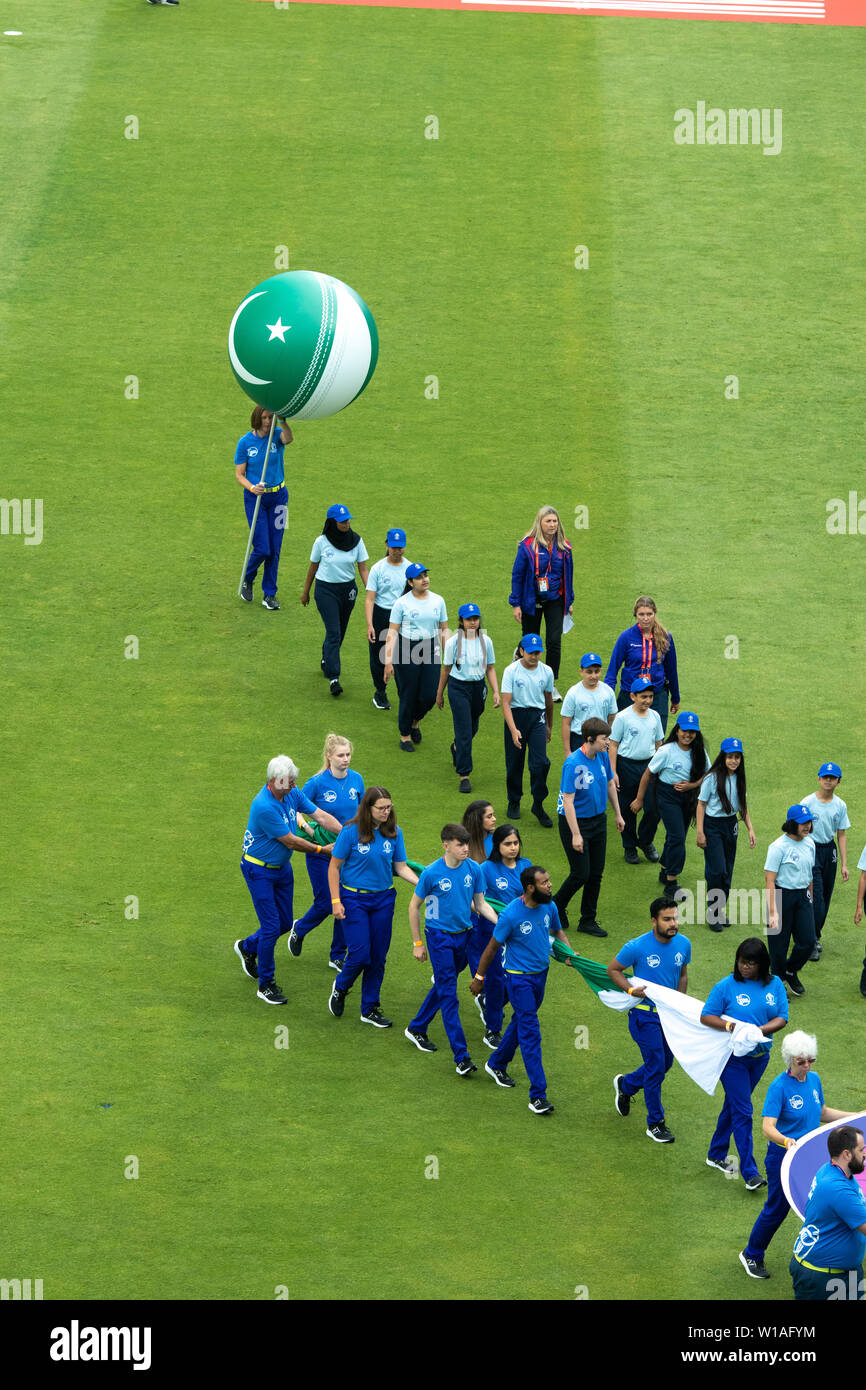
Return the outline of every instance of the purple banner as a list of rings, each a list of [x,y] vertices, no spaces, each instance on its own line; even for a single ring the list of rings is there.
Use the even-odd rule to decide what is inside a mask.
[[[822,1125],[799,1140],[794,1148],[788,1148],[782,1164],[781,1173],[782,1185],[790,1205],[799,1216],[803,1218],[809,1191],[816,1173],[829,1159],[827,1148],[827,1134],[844,1123],[866,1133],[866,1111],[843,1121],[837,1121]],[[866,1196],[866,1172],[855,1177]]]

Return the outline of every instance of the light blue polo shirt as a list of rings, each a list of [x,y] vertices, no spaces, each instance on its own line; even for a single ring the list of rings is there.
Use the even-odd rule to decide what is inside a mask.
[[[786,1071],[771,1082],[765,1097],[762,1113],[765,1117],[777,1116],[776,1127],[785,1137],[800,1138],[820,1125],[824,1099],[820,1078],[812,1070],[801,1082]]]
[[[816,793],[812,793],[802,801],[813,814],[813,824],[812,837],[817,844],[831,843],[839,830],[847,830],[851,824],[848,817],[846,803],[834,794],[829,803],[822,802]]]
[[[598,718],[610,724],[617,712],[615,692],[601,680],[594,690],[588,690],[581,681],[569,688],[562,703],[561,712],[562,718],[571,718],[571,731],[580,737],[582,721],[592,717]]]
[[[426,599],[420,600],[411,592],[404,594],[396,600],[391,609],[390,623],[397,626],[402,637],[410,641],[427,640],[438,637],[439,625],[447,623],[447,612],[444,598],[428,589]]]
[[[336,549],[324,535],[320,534],[314,541],[309,561],[319,563],[316,578],[328,583],[344,583],[353,581],[355,577],[355,564],[368,560],[368,554],[362,538],[351,550],[343,551]]]
[[[559,815],[565,816],[563,794],[573,794],[575,815],[578,819],[591,817],[603,813],[606,809],[608,794],[608,783],[614,779],[608,755],[599,751],[594,758],[587,758],[580,747],[566,759],[563,767],[557,805]]]
[[[828,1161],[818,1171],[811,1186],[804,1213],[804,1224],[798,1235],[793,1254],[820,1268],[835,1269],[857,1269],[862,1264],[866,1250],[866,1236],[857,1229],[866,1222],[866,1200],[855,1176],[847,1178],[839,1167]]]
[[[280,800],[274,796],[266,784],[252,801],[243,842],[243,854],[269,865],[281,867],[290,860],[293,851],[279,842],[277,837],[297,833],[297,815],[299,811],[311,817],[318,809],[300,788],[294,787]]]
[[[262,481],[262,476],[268,436],[260,437],[252,430],[239,440],[236,450],[235,465],[246,464],[245,474],[247,481],[254,485]],[[267,475],[264,481],[266,487],[275,487],[284,483],[284,446],[280,438],[280,426],[277,422],[268,457]]]
[[[393,864],[405,862],[407,858],[402,833],[398,826],[395,838],[384,836],[377,826],[372,842],[360,842],[358,825],[352,824],[344,827],[333,846],[333,856],[343,861],[340,872],[340,881],[343,886],[368,891],[380,891],[393,887]]]
[[[628,940],[618,952],[616,958],[623,968],[632,967],[634,976],[673,989],[678,989],[682,968],[691,961],[691,942],[679,932],[670,942],[660,942],[651,930],[638,937]],[[648,1007],[651,1012],[656,1012],[655,1005],[644,996],[639,1003],[641,1007]]]
[[[717,790],[717,778],[715,774],[711,774],[705,777],[699,790],[698,801],[706,803],[705,814],[711,817],[726,817],[730,815],[736,816],[740,810],[735,774],[727,773],[726,778],[726,790],[731,808],[730,812],[725,811]]]
[[[512,708],[537,708],[542,710],[546,708],[545,693],[552,694],[554,686],[552,669],[540,660],[535,670],[527,669],[519,658],[506,667],[503,676],[501,690],[503,694],[512,694]]]
[[[769,845],[764,870],[776,873],[776,887],[788,889],[798,889],[807,888],[812,881],[815,859],[815,846],[811,835],[807,835],[804,840],[795,840],[784,833]]]
[[[414,891],[415,896],[424,900],[426,927],[439,929],[454,934],[469,930],[471,925],[472,900],[476,893],[484,894],[485,882],[481,866],[468,857],[454,869],[448,866],[443,856],[423,870]]]
[[[386,556],[375,563],[369,571],[365,590],[374,594],[374,603],[385,611],[390,611],[395,603],[404,593],[406,581],[406,570],[411,562],[405,558],[397,565],[392,565]]]
[[[617,755],[631,759],[644,761],[650,759],[655,752],[657,742],[661,743],[664,737],[664,733],[660,718],[657,712],[651,708],[643,718],[632,708],[618,712],[612,725],[611,741],[617,743]]]
[[[649,768],[652,773],[658,773],[660,782],[671,785],[681,781],[691,781],[691,749],[682,749],[674,739],[671,743],[664,743],[651,757]],[[705,753],[706,765],[705,770],[709,770],[710,762]]]
[[[737,981],[732,974],[719,981],[711,988],[702,1013],[718,1016],[727,1015],[731,1018],[753,1023],[760,1027],[777,1017],[788,1019],[788,1001],[783,982],[777,976],[772,976],[766,985],[757,980]],[[763,1044],[758,1044],[750,1056],[761,1055],[770,1051],[773,1039],[769,1036]]]
[[[505,972],[516,974],[537,973],[548,970],[551,951],[551,936],[562,928],[556,904],[552,902],[529,907],[520,896],[503,909],[493,930],[493,938],[504,946],[502,961]]]
[[[486,634],[476,638],[468,639],[466,633],[461,632],[452,635],[445,644],[443,659],[443,665],[451,667],[450,678],[466,681],[477,681],[485,679],[487,666],[495,664],[494,648],[491,640]],[[455,665],[459,648],[460,666]]]
[[[489,859],[481,866],[485,882],[485,894],[490,898],[506,904],[510,903],[523,894],[523,888],[519,876],[532,862],[527,858],[519,856],[513,869],[509,868],[502,862],[495,862]]]

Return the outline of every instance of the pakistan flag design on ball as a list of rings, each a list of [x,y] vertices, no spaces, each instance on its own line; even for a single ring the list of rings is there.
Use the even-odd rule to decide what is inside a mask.
[[[378,333],[369,308],[355,291],[335,277],[306,270],[285,272],[264,280],[247,295],[233,316],[227,342],[231,364],[240,386],[256,403],[281,415],[300,420],[324,418],[340,411],[363,391],[375,370],[378,354]]]

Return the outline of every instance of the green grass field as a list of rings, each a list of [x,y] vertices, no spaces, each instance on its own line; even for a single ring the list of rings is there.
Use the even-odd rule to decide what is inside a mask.
[[[357,770],[391,789],[411,858],[433,860],[442,823],[463,813],[448,758],[449,714],[431,713],[418,757],[400,758],[394,717],[374,711],[360,606],[344,645],[344,697],[333,702],[319,674],[320,618],[296,601],[327,504],[347,501],[374,558],[389,525],[402,525],[450,609],[478,600],[503,670],[518,632],[507,604],[512,554],[540,504],[589,509],[589,529],[573,531],[577,604],[559,689],[573,682],[587,647],[608,655],[638,593],[652,593],[677,642],[684,707],[698,710],[712,750],[730,732],[745,739],[757,850],[741,842],[734,885],[760,886],[765,848],[826,757],[844,765],[852,882],[837,885],[820,965],[808,967],[791,1018],[819,1035],[819,1070],[830,1105],[862,1105],[860,964],[864,933],[851,925],[866,813],[866,759],[860,735],[862,537],[827,534],[827,502],[860,487],[864,219],[861,138],[850,110],[863,48],[862,30],[334,7],[184,0],[177,13],[129,0],[21,0],[3,13],[23,37],[0,39],[0,129],[10,175],[0,236],[4,497],[44,499],[44,541],[2,534],[6,894],[4,1277],[43,1277],[46,1299],[274,1299],[477,1299],[788,1299],[792,1217],[769,1250],[770,1282],[748,1282],[737,1260],[762,1199],[703,1165],[718,1107],[675,1067],[664,1090],[675,1147],[649,1143],[639,1102],[626,1122],[613,1113],[611,1076],[639,1062],[625,1025],[565,969],[553,968],[541,1020],[553,1118],[532,1118],[520,1060],[515,1093],[456,1077],[437,1022],[438,1055],[423,1057],[400,1036],[430,981],[409,950],[407,886],[401,885],[382,1004],[400,1026],[373,1036],[357,1022],[357,989],[340,1023],[328,1015],[327,925],[310,938],[301,961],[276,958],[289,1007],[269,1011],[242,976],[231,943],[255,922],[237,861],[249,803],[277,751],[312,775],[330,728],[354,739]],[[331,420],[300,425],[286,455],[292,503],[276,615],[235,598],[246,532],[232,458],[250,411],[228,368],[225,334],[239,300],[272,270],[282,244],[293,268],[321,269],[348,281],[371,305],[381,336],[380,366],[362,399]],[[676,146],[674,111],[697,103],[784,109],[784,150]],[[655,871],[627,868],[612,836],[599,916],[611,935],[586,951],[603,960],[647,925]],[[500,716],[488,709],[477,740],[473,791],[506,810]],[[731,966],[735,942],[694,926],[690,992],[702,996]],[[524,846],[559,882],[565,870],[557,835],[523,818]],[[463,1010],[476,1062],[486,1050],[469,1003]],[[298,911],[311,901],[305,868],[295,857]],[[692,834],[684,884],[704,876]],[[589,247],[589,269],[574,269],[574,246]]]

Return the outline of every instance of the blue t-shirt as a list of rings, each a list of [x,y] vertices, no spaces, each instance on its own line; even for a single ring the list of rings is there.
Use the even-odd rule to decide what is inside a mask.
[[[447,623],[447,611],[444,598],[428,589],[426,598],[420,600],[411,592],[401,595],[392,606],[389,623],[398,627],[401,637],[411,642],[434,639],[438,644],[439,626]]]
[[[481,681],[485,679],[487,667],[495,664],[495,656],[492,641],[486,634],[481,634],[478,638],[468,639],[464,632],[453,634],[446,642],[442,659],[443,665],[451,667],[450,678],[466,681]],[[460,657],[460,666],[456,665],[458,652]]]
[[[251,430],[239,440],[236,450],[235,465],[246,464],[246,480],[254,485],[261,482],[268,435],[261,437]],[[284,446],[280,438],[280,428],[278,422],[271,444],[268,458],[267,475],[264,480],[266,487],[274,487],[284,483]]]
[[[355,581],[355,565],[368,559],[366,548],[361,537],[352,549],[343,551],[336,548],[324,534],[320,534],[314,541],[309,561],[317,563],[318,567],[316,578],[326,583],[343,583]]]
[[[374,604],[384,610],[390,611],[397,599],[403,595],[406,581],[405,577],[407,568],[411,562],[404,558],[398,565],[392,565],[386,556],[378,561],[370,568],[366,584],[366,591],[374,594]]]
[[[598,718],[608,723],[612,722],[617,713],[616,696],[611,687],[600,681],[594,690],[587,689],[581,681],[569,688],[562,702],[561,717],[571,719],[571,731],[580,737],[582,722],[589,718]]]
[[[481,865],[468,858],[455,868],[448,867],[443,856],[423,870],[414,891],[414,895],[424,900],[425,910],[425,925],[453,933],[469,931],[473,897],[478,893],[484,894],[485,883]]]
[[[607,804],[608,783],[614,779],[608,756],[605,752],[598,752],[594,758],[587,758],[580,748],[568,756],[563,766],[557,808],[559,815],[565,815],[563,794],[573,794],[575,815],[580,819],[595,816],[604,812]]]
[[[379,892],[392,887],[394,863],[406,862],[406,853],[401,830],[398,826],[396,837],[383,836],[379,828],[375,828],[373,841],[364,843],[359,841],[359,830],[356,824],[344,826],[333,846],[333,856],[343,861],[340,872],[340,883],[347,887]]]
[[[493,931],[493,938],[504,945],[503,966],[507,973],[537,973],[548,969],[551,950],[550,939],[552,934],[562,929],[557,906],[552,902],[529,907],[521,896],[507,905],[500,914]]]
[[[707,998],[703,1013],[718,1016],[727,1015],[732,1019],[750,1022],[760,1027],[777,1017],[788,1020],[788,1001],[783,982],[777,976],[772,976],[766,985],[757,980],[737,981],[732,974],[715,983]],[[754,1056],[769,1053],[772,1043],[771,1037],[767,1037],[764,1043],[758,1045],[750,1055]]]
[[[785,833],[769,845],[765,866],[765,871],[775,872],[777,888],[798,889],[807,888],[812,881],[815,858],[815,844],[810,834],[801,840],[796,840]]]
[[[544,710],[546,706],[545,692],[552,694],[554,686],[552,669],[540,660],[534,669],[524,667],[522,660],[518,659],[507,666],[503,674],[501,692],[511,694],[513,708],[536,708]]]
[[[660,717],[655,710],[650,709],[644,717],[638,715],[633,707],[619,712],[614,719],[611,734],[611,741],[617,743],[617,755],[631,759],[644,761],[650,759],[655,751],[656,743],[661,743],[664,737],[664,733]]]
[[[303,792],[316,806],[332,815],[343,825],[357,814],[359,804],[365,789],[363,778],[354,770],[348,769],[345,777],[337,778],[328,768],[312,777],[304,784]]]
[[[678,989],[682,968],[691,961],[691,941],[679,932],[670,942],[660,942],[652,930],[629,940],[617,953],[617,959],[623,968],[631,966],[635,975],[645,980],[673,989]],[[641,1006],[650,1008],[651,1012],[656,1012],[655,1006],[645,995],[640,1002]]]
[[[839,830],[847,830],[851,824],[848,817],[846,803],[834,794],[829,803],[822,802],[815,792],[804,798],[803,803],[813,814],[813,824],[812,837],[816,843],[831,843]]]
[[[772,1080],[766,1095],[762,1112],[763,1116],[777,1117],[776,1127],[785,1137],[800,1138],[820,1125],[824,1099],[820,1078],[812,1071],[801,1082],[786,1071]]]
[[[862,1264],[866,1250],[866,1236],[856,1228],[866,1223],[866,1200],[855,1177],[847,1178],[839,1167],[828,1161],[818,1171],[813,1181],[806,1204],[803,1226],[798,1234],[794,1255],[820,1268],[841,1269],[856,1269]]]
[[[507,904],[523,894],[523,887],[520,881],[520,875],[532,862],[527,858],[519,856],[513,869],[508,867],[502,862],[497,863],[489,859],[481,866],[485,882],[485,893],[490,898]]]
[[[691,781],[692,752],[691,748],[683,749],[676,740],[669,743],[664,743],[653,755],[648,766],[652,773],[658,773],[660,781],[669,785],[682,781]],[[709,770],[710,762],[705,753],[706,765],[705,770]]]
[[[703,779],[698,794],[698,801],[705,803],[705,815],[712,817],[724,817],[737,814],[740,810],[736,781],[736,773],[727,773],[725,788],[731,808],[730,812],[725,811],[718,793],[716,774],[708,775]]]
[[[243,854],[273,866],[283,866],[291,857],[293,851],[277,841],[277,837],[297,833],[297,815],[299,811],[312,817],[318,809],[299,788],[294,787],[280,801],[270,790],[266,784],[252,801],[243,842]]]

